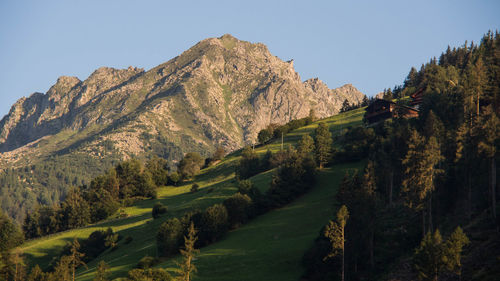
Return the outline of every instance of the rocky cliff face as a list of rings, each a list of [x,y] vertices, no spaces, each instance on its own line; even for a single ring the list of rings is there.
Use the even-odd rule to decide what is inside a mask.
[[[307,115],[314,108],[320,118],[337,114],[345,98],[352,104],[360,102],[365,96],[350,84],[331,90],[317,78],[302,82],[299,75],[293,68],[293,61],[285,62],[270,54],[266,46],[238,40],[230,35],[203,40],[177,57],[148,71],[131,67],[127,69],[99,68],[84,81],[74,77],[60,77],[46,94],[36,93],[27,98],[20,99],[0,122],[0,161],[9,163],[47,156],[55,152],[61,153],[66,148],[87,152],[99,157],[105,155],[105,147],[112,146],[124,158],[151,152],[175,161],[185,152],[193,150],[208,153],[218,144],[230,151],[255,141],[258,132],[272,122],[281,124]],[[160,146],[169,147],[159,151]]]

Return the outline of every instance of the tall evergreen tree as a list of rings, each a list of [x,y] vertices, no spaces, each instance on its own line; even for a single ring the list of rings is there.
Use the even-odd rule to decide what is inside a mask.
[[[326,163],[327,164],[331,157],[332,151],[332,145],[333,141],[331,132],[330,132],[327,124],[322,122],[318,124],[318,126],[315,131],[315,153],[316,159],[320,169],[322,169]]]
[[[417,272],[419,280],[433,281],[437,281],[439,276],[442,272],[446,266],[445,262],[443,258],[445,253],[444,245],[442,237],[438,229],[434,233],[428,232],[425,236],[420,245],[416,250],[414,257],[414,265]]]
[[[324,236],[329,240],[332,249],[330,253],[326,256],[322,259],[325,260],[342,254],[342,265],[341,280],[344,281],[345,279],[345,241],[346,243],[345,234],[345,228],[347,221],[349,218],[349,213],[346,206],[344,204],[339,210],[336,217],[336,221],[330,221],[325,229]]]
[[[432,228],[432,199],[431,195],[435,188],[434,181],[435,175],[441,171],[435,167],[442,159],[442,157],[436,140],[433,136],[426,142],[424,138],[414,129],[409,140],[407,155],[403,161],[404,171],[404,178],[402,184],[402,191],[404,195],[407,206],[418,211],[422,211],[422,229],[424,236],[426,232],[425,219],[426,210],[429,215],[429,228]]]
[[[461,261],[463,248],[469,244],[470,244],[470,241],[461,228],[458,226],[450,236],[446,242],[446,248],[445,252],[446,260],[446,266],[448,271],[453,272],[458,275],[460,281],[462,275],[461,273],[462,265]]]
[[[192,273],[195,273],[197,270],[193,263],[193,259],[200,250],[195,249],[194,246],[197,239],[197,232],[194,227],[194,223],[193,225],[192,221],[189,227],[187,236],[184,237],[185,244],[184,245],[184,249],[180,250],[181,254],[183,257],[183,262],[177,265],[180,265],[178,280],[181,281],[192,281]]]
[[[78,251],[80,248],[80,244],[76,238],[75,237],[71,245],[70,252],[69,261],[69,265],[71,269],[72,276],[72,280],[75,281],[76,268],[77,268],[82,265],[86,266],[85,262],[81,259],[84,257],[84,254]]]
[[[298,142],[297,152],[302,155],[307,155],[314,151],[315,147],[314,144],[314,140],[310,135],[306,134],[304,134],[300,140]]]
[[[493,109],[489,105],[486,109],[480,119],[481,128],[481,133],[479,137],[479,145],[478,143],[479,152],[486,156],[490,163],[489,165],[490,169],[490,181],[490,188],[489,192],[490,194],[491,210],[494,221],[496,218],[496,169],[496,163],[497,149],[500,145],[500,120]]]

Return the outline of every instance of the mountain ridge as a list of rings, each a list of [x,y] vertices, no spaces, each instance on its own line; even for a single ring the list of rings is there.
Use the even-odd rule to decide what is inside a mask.
[[[186,152],[197,152],[207,158],[219,147],[223,147],[227,153],[256,142],[258,132],[272,123],[281,124],[309,115],[310,110],[314,109],[317,117],[322,118],[338,113],[345,99],[354,104],[361,102],[365,96],[349,83],[337,89],[330,89],[318,78],[303,81],[293,67],[293,60],[284,61],[271,54],[264,44],[245,42],[227,34],[218,38],[209,38],[201,41],[178,56],[146,71],[142,68],[130,67],[123,69],[100,67],[83,80],[69,76],[61,76],[46,93],[36,93],[18,100],[0,121],[0,181],[2,193],[0,203],[3,210],[18,220],[22,219],[24,212],[39,203],[49,205],[59,201],[69,187],[88,184],[91,179],[109,168],[118,161],[134,158],[145,159],[155,156],[165,158],[172,169]]]
[[[96,70],[86,79],[82,81],[76,77],[61,76],[46,94],[36,93],[27,98],[22,98],[15,103],[9,112],[0,122],[0,151],[5,153],[21,147],[48,135],[56,134],[65,129],[80,131],[93,124],[109,124],[110,120],[120,119],[138,109],[139,105],[131,103],[128,99],[138,99],[142,101],[141,105],[146,106],[162,96],[177,95],[190,108],[197,108],[191,113],[204,126],[203,133],[230,151],[254,141],[259,130],[272,122],[282,124],[294,119],[306,116],[311,108],[315,109],[319,117],[325,117],[337,113],[343,101],[348,98],[353,103],[360,102],[364,96],[351,85],[347,84],[337,89],[329,89],[318,77],[301,82],[299,74],[293,69],[293,60],[285,62],[270,54],[265,44],[241,41],[227,34],[217,38],[209,38],[201,41],[178,56],[147,71],[139,68],[118,69],[107,67],[101,67]],[[234,135],[242,132],[243,136],[237,137],[224,135],[214,121],[214,117],[224,119],[225,127]],[[166,110],[165,105],[157,104],[149,109],[155,112]],[[180,126],[171,121],[170,129],[174,131]],[[249,100],[250,108],[244,108],[245,97]],[[217,112],[214,107],[224,107],[226,112]],[[206,97],[208,104],[200,104]],[[110,103],[107,107],[100,106],[105,102]],[[124,142],[115,137],[113,141]],[[241,104],[235,106],[235,99]]]

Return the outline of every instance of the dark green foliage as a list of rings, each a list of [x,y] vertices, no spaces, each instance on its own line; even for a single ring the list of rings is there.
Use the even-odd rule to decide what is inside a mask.
[[[199,230],[198,244],[201,246],[207,245],[216,241],[222,237],[228,231],[229,227],[229,217],[228,212],[225,206],[221,204],[216,204],[206,209],[202,214],[199,224],[195,224]]]
[[[124,243],[126,244],[130,244],[133,240],[133,237],[129,236],[126,236]]]
[[[274,129],[270,124],[268,127],[262,130],[258,133],[258,140],[260,144],[264,144],[268,142],[268,141],[272,139],[274,131]]]
[[[376,136],[374,130],[371,128],[365,128],[361,126],[351,127],[344,131],[340,137],[339,142],[343,145],[341,150],[335,154],[335,161],[342,163],[353,161],[358,161],[367,157],[369,153],[370,147],[373,143]]]
[[[71,229],[87,225],[91,220],[90,206],[88,202],[83,198],[77,190],[72,190],[68,195],[61,205],[60,214],[61,215],[60,224],[61,229]]]
[[[329,130],[328,126],[324,123],[319,123],[315,131],[315,157],[320,169],[331,160],[332,146],[333,141],[331,132]]]
[[[190,152],[185,155],[183,159],[179,162],[178,169],[179,172],[183,177],[190,178],[197,174],[203,166],[205,161],[201,156],[199,153],[194,152]]]
[[[261,167],[259,158],[252,148],[249,145],[242,150],[241,157],[239,165],[236,172],[239,179],[246,179],[254,175],[259,173],[261,171]]]
[[[227,199],[223,201],[223,205],[224,205],[228,213],[229,219],[228,217],[229,225],[233,228],[237,227],[240,224],[246,223],[248,219],[250,212],[250,208],[252,204],[252,200],[247,194],[236,193]]]
[[[115,168],[119,184],[119,190],[120,198],[124,198],[136,196],[140,196],[151,197],[155,195],[155,190],[156,186],[153,180],[151,173],[144,168],[141,162],[135,159],[130,160],[126,161],[119,164]]]
[[[27,277],[27,281],[49,281],[48,276],[48,274],[42,271],[40,267],[37,265],[35,265],[31,270],[29,275]]]
[[[54,156],[47,159],[42,159],[35,164],[26,166],[25,167],[4,169],[0,174],[0,187],[1,201],[0,205],[3,211],[10,217],[14,218],[18,223],[22,223],[26,212],[32,212],[38,204],[50,206],[59,203],[64,197],[67,191],[73,186],[77,186],[88,184],[93,177],[103,173],[117,162],[118,157],[114,155],[101,158],[96,158],[90,155],[81,153],[61,156]]]
[[[157,186],[163,186],[168,184],[168,173],[170,169],[169,168],[168,161],[165,159],[157,157],[155,157],[146,162],[146,168],[150,173],[152,176],[153,180]]]
[[[260,144],[264,144],[274,139],[280,139],[283,135],[288,133],[296,129],[310,124],[315,121],[316,118],[314,110],[311,110],[309,116],[299,119],[292,120],[286,124],[280,126],[280,125],[272,123],[268,125],[265,129],[261,130],[258,135],[258,140]]]
[[[23,242],[23,235],[18,226],[13,223],[10,218],[9,218],[4,214],[0,211],[0,252],[4,252],[9,250],[19,245]]]
[[[149,268],[147,269],[134,269],[128,272],[128,275],[126,280],[133,281],[142,281],[146,280],[157,281],[173,281],[174,279],[168,272],[161,268]]]
[[[416,250],[413,259],[414,265],[418,275],[419,280],[438,280],[439,276],[446,271],[461,275],[461,258],[463,247],[469,244],[469,240],[459,226],[452,234],[448,240],[444,241],[438,229],[432,235],[429,231],[425,236]]]
[[[98,264],[96,275],[93,280],[94,281],[106,281],[110,280],[109,278],[110,274],[109,271],[109,266],[105,261],[101,260]]]
[[[150,256],[145,256],[138,262],[137,267],[137,268],[142,269],[146,269],[151,268],[156,265],[159,261],[158,259]]]
[[[306,134],[302,136],[301,140],[298,141],[297,146],[297,152],[300,154],[307,155],[311,153],[315,150],[314,140],[310,135]]]
[[[274,168],[277,167],[281,166],[284,163],[290,158],[295,151],[291,145],[288,145],[286,149],[285,150],[281,150],[273,154],[269,161],[270,163],[270,167]]]
[[[190,192],[194,193],[198,191],[199,189],[199,185],[196,183],[194,183],[191,187]]]
[[[290,150],[290,155],[282,165],[278,169],[272,179],[271,186],[267,192],[267,198],[269,201],[270,207],[278,207],[288,203],[295,198],[303,194],[313,186],[315,182],[315,170],[316,166],[314,160],[309,156],[303,156],[299,154],[294,150]]]
[[[157,236],[157,244],[159,255],[163,256],[167,256],[172,255],[177,253],[179,248],[182,243],[182,236],[184,232],[184,228],[181,222],[176,218],[169,219],[160,226]]]
[[[159,202],[155,204],[152,209],[152,217],[155,219],[159,218],[159,217],[167,212],[167,207],[162,204]]]
[[[82,259],[83,262],[87,263],[98,257],[101,253],[110,248],[113,248],[118,240],[119,237],[117,233],[114,233],[112,229],[109,228],[105,231],[99,230],[91,233],[87,239],[78,239],[79,246],[78,251],[83,254]],[[68,244],[63,250],[60,255],[60,258],[71,255],[72,244]],[[114,241],[114,243],[109,243],[110,241]]]
[[[177,186],[178,184],[181,180],[181,176],[180,174],[176,172],[172,172],[169,176],[169,179],[168,184],[171,185]]]
[[[59,207],[54,207],[44,206],[42,207],[38,207],[32,212],[27,214],[23,226],[23,230],[26,238],[33,238],[57,232],[61,230],[60,223]]]

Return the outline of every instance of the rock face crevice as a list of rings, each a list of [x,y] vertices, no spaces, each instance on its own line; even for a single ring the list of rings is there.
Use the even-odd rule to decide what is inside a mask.
[[[348,84],[336,89],[330,89],[317,78],[303,82],[293,66],[293,61],[284,62],[270,53],[265,45],[238,40],[229,34],[218,38],[205,39],[173,59],[147,71],[132,67],[122,70],[105,67],[99,68],[84,81],[74,77],[61,76],[46,94],[37,93],[17,101],[0,123],[0,162],[14,161],[12,155],[16,153],[15,159],[23,159],[23,153],[38,156],[49,155],[55,151],[41,144],[32,146],[41,139],[50,144],[52,138],[57,138],[59,150],[76,143],[70,139],[82,132],[86,136],[78,138],[81,145],[78,149],[102,155],[98,150],[111,142],[125,158],[155,151],[157,142],[172,146],[166,151],[175,151],[174,155],[161,155],[174,160],[183,152],[197,150],[207,154],[220,144],[229,152],[255,141],[259,131],[271,123],[283,124],[291,120],[307,116],[312,108],[320,118],[337,114],[346,98],[351,104],[361,102],[364,95],[353,86]],[[67,130],[73,133],[63,135]]]

